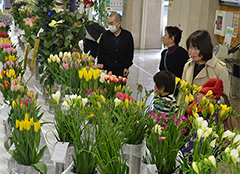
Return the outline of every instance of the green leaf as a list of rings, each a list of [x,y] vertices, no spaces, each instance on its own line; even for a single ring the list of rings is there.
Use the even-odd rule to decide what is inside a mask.
[[[35,160],[35,162],[39,162],[42,157],[43,157],[44,153],[45,149],[46,151],[47,145],[45,145],[39,152],[36,157]]]
[[[44,12],[47,12],[47,8],[45,6],[43,9]]]
[[[9,137],[8,138],[4,143],[4,146],[7,151],[11,148],[10,147],[8,141],[12,136],[12,135]]]
[[[67,48],[70,44],[71,43],[70,40],[66,40],[64,43],[64,44]]]
[[[35,35],[31,35],[31,37],[34,41],[36,37]]]
[[[77,20],[80,20],[82,18],[82,14],[78,13],[76,15]]]
[[[39,163],[33,164],[34,168],[42,174],[47,174],[47,167],[45,163],[46,162],[41,161],[37,162]]]
[[[46,49],[42,49],[41,51],[46,55],[50,55],[50,51]]]

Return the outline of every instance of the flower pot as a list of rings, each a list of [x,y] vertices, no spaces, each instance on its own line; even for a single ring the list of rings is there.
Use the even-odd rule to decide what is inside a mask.
[[[142,153],[143,143],[135,145],[129,144],[127,144],[123,146],[123,151],[126,161],[127,159],[127,164],[129,167],[129,174],[135,174],[140,173],[141,161]]]
[[[20,164],[11,157],[9,161],[8,162],[8,170],[10,174],[40,174],[40,172],[36,171],[34,167],[32,166],[28,166],[22,165]]]
[[[64,171],[70,166],[73,161],[72,156],[73,154],[75,157],[74,145],[72,144],[70,144],[67,149],[66,158],[66,159],[65,163],[56,163],[56,171],[55,169],[56,173],[55,171],[56,174],[60,174]]]

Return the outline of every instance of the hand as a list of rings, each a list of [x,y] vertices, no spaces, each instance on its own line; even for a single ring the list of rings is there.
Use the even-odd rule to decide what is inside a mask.
[[[196,98],[197,99],[197,103],[200,104],[201,102],[202,97],[206,95],[205,94],[199,93]]]
[[[129,70],[126,68],[124,68],[123,72],[123,76],[125,76],[125,77],[129,74]]]

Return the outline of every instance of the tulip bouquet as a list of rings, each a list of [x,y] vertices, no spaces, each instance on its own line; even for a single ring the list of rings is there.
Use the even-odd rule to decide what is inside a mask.
[[[7,60],[9,61],[5,61],[7,62],[3,64],[3,70],[12,69],[16,70],[15,71],[15,74],[17,74],[21,76],[19,77],[23,76],[25,71],[23,70],[22,65],[23,61],[19,62],[18,61],[18,60],[15,61],[11,60]]]
[[[16,78],[15,71],[14,69],[8,69],[6,70],[1,70],[0,77],[0,83],[1,87],[0,89],[5,99],[7,99],[8,90],[10,89],[10,84],[12,79]]]
[[[12,118],[15,120],[14,129],[12,133],[12,141],[15,145],[15,149],[10,151],[8,146],[7,148],[7,143],[5,143],[5,146],[8,151],[16,161],[20,164],[28,166],[34,166],[35,169],[40,172],[46,174],[47,172],[47,168],[46,164],[42,161],[40,161],[44,154],[44,152],[47,147],[47,145],[46,145],[40,149],[39,149],[41,124],[39,120],[40,117],[41,119],[42,113],[40,116],[38,115],[39,111],[39,108],[35,107],[31,107],[33,102],[29,101],[27,105],[27,101],[28,97],[22,100],[24,101],[20,102],[20,97],[14,105],[13,103],[13,106],[14,110],[12,114]],[[36,105],[35,102],[33,105],[37,106]]]

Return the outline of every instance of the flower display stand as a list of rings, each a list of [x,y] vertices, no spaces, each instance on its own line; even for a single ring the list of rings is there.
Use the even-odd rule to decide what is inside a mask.
[[[123,153],[125,157],[126,161],[127,159],[127,164],[129,167],[129,174],[133,174],[140,173],[141,164],[141,160],[142,154],[143,143],[135,145],[130,144],[127,144],[123,146]]]
[[[65,163],[56,163],[55,173],[57,174],[61,174],[65,171],[71,170],[69,168],[69,166],[73,165],[73,162],[72,155],[75,155],[74,147],[73,144],[70,144],[67,149],[66,158],[66,159]]]
[[[40,172],[36,171],[34,167],[32,166],[28,166],[22,165],[20,164],[11,157],[8,163],[8,170],[10,173],[11,174],[40,174]]]

